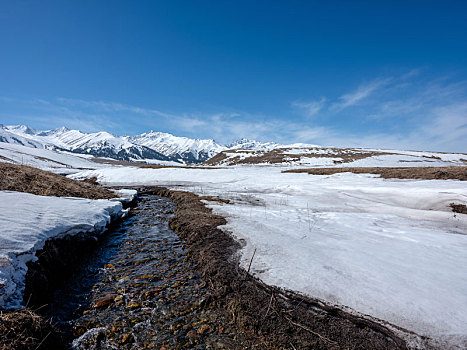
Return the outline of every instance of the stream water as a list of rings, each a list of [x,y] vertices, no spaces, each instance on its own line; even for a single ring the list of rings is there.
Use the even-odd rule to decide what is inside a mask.
[[[174,204],[168,199],[148,194],[140,199],[137,206],[131,210],[131,216],[107,234],[97,251],[75,271],[70,271],[70,277],[53,296],[48,313],[70,341],[70,347],[77,349],[142,349],[146,348],[163,349],[241,349],[241,339],[223,311],[209,304],[209,290],[196,273],[187,258],[180,239],[168,226],[168,220],[174,213]]]

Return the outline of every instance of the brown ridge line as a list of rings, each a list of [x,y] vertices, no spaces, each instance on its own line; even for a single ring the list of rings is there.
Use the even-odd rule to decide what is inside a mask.
[[[149,189],[155,194],[167,197],[173,200],[176,205],[175,216],[169,220],[170,227],[183,239],[189,259],[194,263],[196,269],[210,285],[213,293],[212,302],[218,306],[226,309],[238,328],[253,337],[257,337],[265,349],[408,349],[405,341],[392,330],[368,318],[352,314],[336,307],[293,292],[266,285],[246,272],[239,265],[237,251],[242,247],[230,235],[217,227],[226,223],[225,218],[215,214],[200,201],[200,197],[190,192],[176,191],[158,187]],[[394,329],[408,332],[395,326],[389,325]]]
[[[451,179],[463,181],[467,181],[467,166],[449,166],[445,167],[361,167],[327,168],[308,168],[284,170],[282,173],[307,173],[311,175],[330,175],[347,172],[351,172],[357,174],[372,174],[379,175],[383,178],[414,179],[423,179],[432,180],[436,179],[443,180]]]

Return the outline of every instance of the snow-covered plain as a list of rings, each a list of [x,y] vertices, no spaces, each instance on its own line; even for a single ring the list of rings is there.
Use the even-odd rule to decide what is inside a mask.
[[[38,196],[26,193],[7,191],[0,191],[0,307],[18,307],[22,300],[22,294],[24,290],[24,280],[27,269],[26,263],[37,259],[34,254],[37,250],[41,249],[48,238],[79,233],[87,233],[100,234],[105,230],[106,226],[111,220],[125,215],[126,211],[122,210],[122,203],[118,200],[94,200],[79,198],[65,198]],[[128,191],[121,194],[129,196],[133,194]]]
[[[170,169],[112,168],[81,172],[71,177],[80,178],[96,176],[101,183],[117,185],[163,185],[176,189],[185,189],[201,194],[219,196],[231,200],[231,204],[209,203],[216,213],[226,216],[228,224],[222,227],[247,244],[240,252],[242,266],[247,267],[255,248],[257,249],[252,265],[252,272],[266,283],[294,290],[327,302],[347,307],[357,312],[375,317],[428,337],[442,348],[467,346],[467,242],[467,215],[452,213],[449,203],[467,203],[467,187],[465,182],[452,180],[410,180],[382,179],[374,175],[342,173],[330,176],[318,176],[282,172],[280,167],[244,166],[219,169]]]

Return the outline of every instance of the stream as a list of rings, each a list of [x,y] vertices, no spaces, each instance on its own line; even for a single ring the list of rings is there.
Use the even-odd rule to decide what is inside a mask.
[[[230,349],[241,349],[241,338],[223,310],[219,310],[209,303],[210,295],[208,287],[195,272],[185,253],[182,243],[178,237],[168,226],[168,220],[173,215],[175,206],[170,199],[153,195],[143,195],[129,217],[107,233],[95,253],[74,271],[70,271],[70,277],[52,297],[47,314],[68,339],[71,348],[78,349]]]

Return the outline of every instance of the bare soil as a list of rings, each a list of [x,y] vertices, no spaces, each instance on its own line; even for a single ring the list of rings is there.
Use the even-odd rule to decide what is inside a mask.
[[[430,180],[435,179],[445,180],[450,179],[465,181],[467,180],[467,167],[463,166],[452,166],[450,167],[363,167],[329,168],[294,169],[283,171],[285,173],[307,173],[313,175],[331,175],[339,173],[350,172],[358,174],[374,174],[379,175],[383,178],[414,179],[426,179]]]
[[[406,343],[392,331],[380,324],[363,317],[355,316],[331,305],[284,290],[268,286],[253,277],[240,267],[235,256],[241,245],[217,227],[226,223],[223,217],[216,215],[200,201],[200,197],[190,192],[172,191],[162,188],[152,188],[153,193],[171,198],[177,205],[174,217],[169,222],[171,228],[184,240],[188,255],[198,271],[209,284],[213,292],[211,303],[226,309],[239,329],[259,339],[261,348],[269,349],[406,349]]]
[[[70,179],[63,176],[28,166],[5,163],[0,163],[0,190],[4,190],[25,192],[37,195],[48,196],[58,196],[77,197],[93,199],[108,199],[117,196],[113,192],[89,181],[84,182]]]

